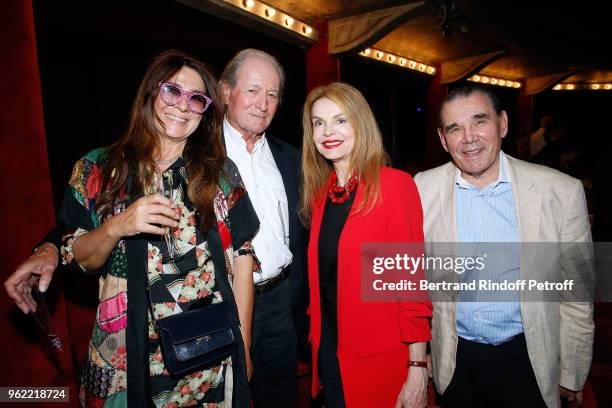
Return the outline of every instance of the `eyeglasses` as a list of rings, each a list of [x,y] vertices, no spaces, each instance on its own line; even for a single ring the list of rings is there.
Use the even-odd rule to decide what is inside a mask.
[[[179,85],[168,82],[160,84],[160,98],[167,106],[174,106],[182,102],[184,96],[188,96],[187,103],[189,110],[195,114],[201,115],[205,112],[212,102],[212,99],[200,92],[192,92],[184,91]]]

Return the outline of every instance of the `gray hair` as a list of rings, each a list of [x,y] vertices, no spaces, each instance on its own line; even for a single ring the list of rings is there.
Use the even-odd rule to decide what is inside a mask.
[[[240,69],[245,61],[250,58],[259,58],[268,61],[276,70],[279,77],[279,103],[282,99],[285,85],[285,73],[281,65],[275,57],[263,51],[255,49],[249,48],[240,51],[228,62],[223,71],[221,77],[221,82],[230,85],[231,87],[235,87],[237,82],[237,76]]]

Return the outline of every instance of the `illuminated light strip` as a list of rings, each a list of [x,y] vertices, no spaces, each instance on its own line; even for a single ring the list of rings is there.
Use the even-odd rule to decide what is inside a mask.
[[[224,2],[247,12],[267,21],[271,22],[283,28],[291,31],[314,41],[319,41],[319,32],[311,26],[299,20],[294,17],[272,7],[258,0],[223,0]]]
[[[612,90],[612,83],[562,83],[555,85],[552,89],[556,91],[561,91],[582,90]]]
[[[435,67],[410,59],[410,58],[392,53],[388,53],[374,48],[367,48],[359,53],[359,55],[376,60],[399,66],[431,75],[435,75],[436,71]]]
[[[472,76],[467,79],[469,81],[492,85],[501,86],[512,88],[521,88],[522,86],[521,82],[509,80],[501,78],[492,77],[478,74]]]

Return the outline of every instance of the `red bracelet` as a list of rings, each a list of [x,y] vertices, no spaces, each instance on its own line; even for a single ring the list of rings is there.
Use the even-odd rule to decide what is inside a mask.
[[[412,367],[411,366],[415,367],[428,368],[427,362],[425,361],[415,361],[412,360],[408,361],[408,367]]]

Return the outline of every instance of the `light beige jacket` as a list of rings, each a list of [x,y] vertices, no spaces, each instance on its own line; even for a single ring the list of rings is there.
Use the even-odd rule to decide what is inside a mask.
[[[521,314],[529,357],[542,395],[548,407],[560,407],[558,385],[578,391],[583,387],[590,369],[594,328],[592,303],[527,302],[521,295]],[[522,242],[591,242],[591,237],[584,191],[580,181],[555,170],[506,156],[508,160],[519,227]],[[456,242],[455,203],[455,186],[456,166],[451,162],[439,167],[417,174],[414,178],[421,197],[424,214],[424,230],[426,242]],[[452,378],[456,362],[457,337],[456,322],[456,302],[435,302],[432,323],[432,338],[433,378],[438,391],[444,393]],[[534,251],[521,250],[520,269],[520,279],[536,278],[538,272],[537,263],[547,261],[540,259]]]

